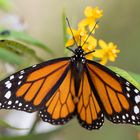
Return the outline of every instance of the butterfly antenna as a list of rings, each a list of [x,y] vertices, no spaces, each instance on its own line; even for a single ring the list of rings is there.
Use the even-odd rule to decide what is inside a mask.
[[[66,16],[66,20],[70,29],[71,32],[75,43],[78,48],[78,45],[74,36],[73,32],[71,28],[70,23],[67,17]]]
[[[83,47],[84,45],[87,41],[90,36],[96,27],[99,22],[100,21],[97,21],[92,29],[87,37],[82,45]]]
[[[75,54],[75,51],[68,47],[67,48],[67,49]]]
[[[81,46],[81,38],[82,38],[80,34],[80,41],[79,46]]]

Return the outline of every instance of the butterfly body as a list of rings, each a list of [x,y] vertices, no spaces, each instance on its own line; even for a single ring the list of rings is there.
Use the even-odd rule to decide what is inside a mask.
[[[77,96],[78,94],[79,88],[81,79],[84,69],[86,62],[85,64],[86,60],[86,59],[84,55],[84,52],[81,46],[79,46],[79,47],[75,49],[75,53],[71,58],[71,63],[72,67],[73,71],[72,69],[72,74],[75,80],[75,89],[76,91],[75,92]]]
[[[114,123],[128,123],[136,125],[140,125],[140,92],[135,86],[125,79],[119,75],[115,73],[106,67],[85,58],[86,52],[85,54],[83,50],[80,46],[75,49],[73,57],[67,57],[55,59],[38,64],[25,69],[18,72],[1,81],[0,82],[0,109],[14,109],[23,111],[28,112],[32,112],[39,111],[39,114],[43,121],[51,123],[56,125],[60,124],[64,124],[77,115],[77,117],[81,126],[89,130],[95,129],[99,129],[103,125],[105,116],[109,120]]]

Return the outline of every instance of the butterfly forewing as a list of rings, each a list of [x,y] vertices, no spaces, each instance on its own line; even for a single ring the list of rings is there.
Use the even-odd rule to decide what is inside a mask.
[[[123,123],[140,124],[140,99],[139,90],[125,79],[120,76],[109,69],[95,62],[91,61],[88,60],[87,64],[87,68],[90,78],[92,82],[92,86],[96,91],[96,96],[98,96],[98,100],[100,101],[100,105],[103,110],[105,115],[108,119],[114,123]]]
[[[42,63],[28,68],[20,71],[1,81],[0,84],[0,108],[9,109],[16,109],[28,112],[32,112],[40,109],[40,108],[45,102],[57,89],[65,77],[70,67],[70,63],[69,58],[61,58],[59,59],[53,60]]]

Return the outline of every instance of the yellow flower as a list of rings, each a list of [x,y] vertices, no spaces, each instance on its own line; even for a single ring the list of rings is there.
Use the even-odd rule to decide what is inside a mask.
[[[90,52],[94,50],[95,50],[95,49],[97,45],[97,39],[96,39],[92,36],[91,35],[88,39],[86,44],[82,47],[85,53]],[[91,54],[86,55],[86,58],[92,60],[93,60],[94,55],[92,54],[94,53],[89,53]]]
[[[72,34],[69,28],[67,28],[67,32],[72,36],[74,35],[74,37],[77,43],[77,45],[81,45],[84,41],[85,37],[86,39],[87,34],[86,30],[83,28],[79,28],[78,30],[72,29],[73,35]],[[65,46],[67,46],[65,47],[71,46],[75,44],[73,37],[72,39],[70,39],[67,41]],[[80,38],[81,38],[81,39],[80,40]]]
[[[102,17],[103,13],[103,12],[101,9],[100,11],[98,7],[94,8],[93,8],[89,6],[85,8],[84,15],[85,13],[86,18],[80,21],[78,25],[79,28],[84,28],[88,26],[91,31],[92,29],[95,25],[96,24],[96,20]],[[98,28],[98,25],[95,27]]]
[[[102,17],[103,13],[103,12],[101,9],[100,11],[98,7],[93,8],[89,6],[87,8],[86,6],[84,13],[87,18],[97,19],[101,17]]]
[[[94,54],[94,57],[100,58],[101,59],[100,63],[104,65],[106,64],[109,59],[111,61],[114,62],[117,56],[117,52],[118,53],[121,51],[117,49],[117,45],[115,45],[111,42],[108,43],[108,44],[102,40],[99,40],[99,47],[100,45],[101,49],[96,50]]]
[[[78,46],[81,45],[85,52],[88,52],[94,50],[97,45],[97,40],[92,36],[91,35],[83,46],[83,44],[85,41],[88,35],[86,30],[83,28],[79,28],[78,30],[72,29],[73,34]],[[65,46],[68,47],[74,45],[75,43],[73,38],[72,38],[67,41]],[[69,28],[68,27],[67,31],[71,36],[72,34]]]
[[[80,21],[78,25],[78,30],[72,29],[73,35],[68,27],[67,32],[72,36],[74,35],[74,38],[69,39],[66,44],[66,47],[73,46],[75,43],[74,39],[75,37],[76,42],[78,46],[82,46],[83,49],[85,53],[88,53],[90,54],[86,55],[86,58],[92,60],[95,58],[99,59],[101,64],[105,65],[106,64],[108,60],[114,62],[117,56],[117,52],[118,53],[121,51],[117,49],[117,45],[116,45],[111,42],[107,43],[102,40],[99,40],[98,43],[100,47],[100,49],[95,49],[97,45],[97,39],[93,36],[95,31],[93,31],[91,35],[90,32],[92,30],[96,23],[96,20],[102,17],[103,13],[104,12],[97,7],[93,8],[88,6],[88,7],[85,8],[84,14],[86,18]],[[98,28],[98,25],[95,27]],[[95,52],[94,52],[91,51],[95,50]],[[88,52],[92,52],[93,53],[90,53]],[[90,36],[87,35],[89,35],[90,33]],[[88,40],[87,38],[88,36]]]

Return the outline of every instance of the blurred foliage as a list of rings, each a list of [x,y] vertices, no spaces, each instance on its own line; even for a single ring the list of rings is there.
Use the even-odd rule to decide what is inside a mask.
[[[12,30],[7,31],[9,30],[0,30],[0,38],[2,39],[6,39],[4,38],[9,39],[15,39],[23,42],[28,44],[29,45],[33,45],[39,48],[43,49],[47,52],[51,54],[53,54],[52,50],[46,45],[40,41],[36,39],[35,39],[26,33],[24,32],[20,32]],[[20,48],[20,45],[19,46]]]
[[[55,130],[53,131],[39,134],[30,134],[23,136],[0,136],[0,140],[49,140],[52,136],[53,135],[58,133],[59,131],[60,130]]]
[[[44,61],[39,57],[38,57],[35,50],[30,47],[29,46],[30,45],[37,46],[39,48],[43,49],[47,52],[51,54],[53,54],[53,52],[45,45],[36,39],[35,39],[23,32],[11,31],[2,30],[0,33],[0,38],[3,40],[4,38],[5,40],[6,41],[1,41],[0,44],[0,48],[2,51],[0,52],[1,56],[0,57],[4,60],[10,62],[14,64],[20,65],[24,63],[25,64],[29,57],[38,61],[39,62]],[[6,40],[6,39],[12,39],[22,41],[24,43],[28,44],[28,46],[21,44],[11,40]],[[23,64],[22,66],[24,66]]]
[[[4,60],[13,64],[20,65],[23,61],[21,57],[11,51],[7,50],[4,48],[0,48],[0,59]]]
[[[4,10],[5,11],[10,11],[12,8],[12,4],[11,0],[0,0],[0,9]]]

